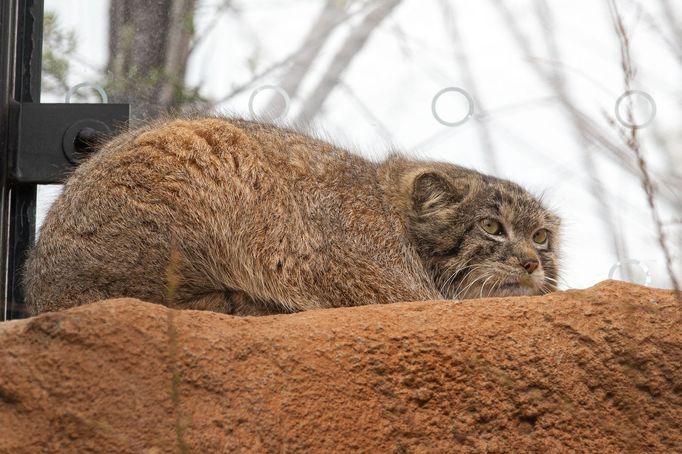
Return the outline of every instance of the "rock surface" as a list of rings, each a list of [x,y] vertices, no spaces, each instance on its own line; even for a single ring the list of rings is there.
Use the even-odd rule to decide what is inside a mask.
[[[112,300],[0,325],[0,452],[407,452],[682,452],[682,339],[680,306],[670,292],[610,281],[587,290],[563,292],[540,297],[414,303],[315,311],[291,315],[241,319],[209,312],[179,311],[130,299]]]

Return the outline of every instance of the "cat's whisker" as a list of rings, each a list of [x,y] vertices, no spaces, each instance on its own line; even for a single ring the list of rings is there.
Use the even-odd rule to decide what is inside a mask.
[[[475,257],[472,257],[470,258],[460,265],[456,265],[456,269],[455,273],[460,272],[465,269],[469,268],[473,266],[476,266],[477,264],[470,264]]]
[[[554,278],[547,276],[545,276],[545,280],[547,280],[553,283],[558,286],[560,284],[562,284],[569,288],[571,287],[567,281],[562,277]]]
[[[570,288],[571,286],[562,278],[557,279],[547,276],[546,275],[544,280],[549,282],[554,285],[558,290],[561,284],[563,284],[566,288]],[[545,285],[547,284],[542,284]]]
[[[460,281],[455,290],[453,294],[454,295],[456,299],[461,299],[461,294],[460,289],[467,281],[468,277],[472,274],[473,270],[472,270],[462,279]]]
[[[489,291],[488,297],[494,296],[494,292],[497,287],[505,280],[499,276],[496,282],[495,282]]]
[[[548,283],[543,283],[540,288],[542,294],[547,294],[552,292],[556,290],[556,288],[552,288],[553,287],[547,284]],[[556,283],[555,286],[556,287]]]
[[[453,272],[440,287],[442,293],[449,296],[447,292],[446,291],[454,282],[459,273],[457,272]]]
[[[440,287],[441,291],[445,290],[450,283],[463,271],[476,265],[467,265],[474,259],[470,257],[470,259],[464,262],[461,266],[457,266],[454,271],[451,272],[449,276],[445,280],[445,281]]]
[[[464,276],[460,281],[458,285],[453,294],[456,298],[457,296],[461,285],[465,283],[470,275],[476,270],[481,268],[481,265],[474,265]],[[457,274],[453,275],[456,276]]]
[[[458,299],[460,294],[459,289],[467,280],[467,279],[473,272],[481,269],[485,269],[491,265],[484,264],[482,265],[478,265],[470,270],[460,282],[454,293]]]
[[[454,278],[459,275],[465,270],[480,266],[480,264],[473,264],[469,265],[469,264],[473,258],[468,260],[461,266],[456,267],[456,269],[448,278],[446,282]]]
[[[483,298],[483,291],[487,282],[492,278],[494,278],[494,276],[495,275],[491,274],[489,276],[483,283],[480,290],[480,298]]]
[[[473,280],[461,293],[463,294],[461,295],[466,295],[469,289],[476,283],[487,277],[487,274],[482,274],[482,275]]]
[[[458,299],[466,299],[466,296],[468,289],[480,278],[476,278],[465,287],[465,288],[458,292]]]
[[[455,278],[465,270],[472,267],[476,266],[477,265],[472,265],[470,266],[465,266],[462,268],[458,269],[454,272],[446,279],[445,283],[441,285],[441,290],[443,291],[450,285],[454,282]]]

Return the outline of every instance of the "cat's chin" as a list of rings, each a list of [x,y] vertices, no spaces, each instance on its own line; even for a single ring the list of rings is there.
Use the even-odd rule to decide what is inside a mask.
[[[527,296],[538,295],[540,294],[539,290],[533,287],[525,285],[518,283],[508,283],[510,284],[505,284],[496,289],[493,295],[490,296],[496,297],[517,296]]]
[[[495,282],[487,286],[487,280],[481,285],[473,287],[470,285],[466,287],[465,291],[457,295],[452,299],[467,299],[524,296],[536,296],[545,293],[541,290],[547,286],[537,281],[540,278],[544,279],[544,273],[540,272],[541,273],[532,277],[525,274],[521,275],[504,275],[499,278],[501,282]],[[474,277],[474,284],[482,278]]]
[[[519,282],[509,282],[496,286],[492,292],[485,290],[481,291],[481,289],[473,289],[460,299],[485,298],[503,297],[516,296],[527,296],[540,295],[541,293],[536,287]]]

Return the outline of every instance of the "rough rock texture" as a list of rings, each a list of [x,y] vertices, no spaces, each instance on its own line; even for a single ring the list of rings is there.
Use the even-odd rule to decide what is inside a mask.
[[[209,312],[177,311],[134,300],[113,300],[0,325],[0,452],[9,452],[333,452],[682,452],[682,339],[680,307],[669,292],[610,281],[587,290],[558,293],[543,297],[414,303],[315,311],[291,315],[243,319]]]

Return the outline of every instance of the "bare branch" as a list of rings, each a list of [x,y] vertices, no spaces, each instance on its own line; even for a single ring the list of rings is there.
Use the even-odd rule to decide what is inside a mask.
[[[682,52],[680,52],[679,47],[680,43],[682,43],[682,18],[678,18],[673,8],[670,0],[659,0],[663,11],[663,15],[666,20],[671,31],[674,35],[678,45],[673,47],[677,51],[679,56],[682,58]]]
[[[280,79],[279,86],[286,91],[289,96],[293,98],[297,93],[301,83],[332,31],[335,28],[346,19],[347,15],[343,6],[344,2],[340,2],[337,0],[328,0],[306,36],[298,50],[290,60],[291,64],[288,70]],[[266,106],[265,111],[276,111],[279,97],[272,97]]]
[[[656,231],[659,244],[664,255],[667,270],[674,289],[682,305],[682,298],[678,281],[673,268],[672,256],[667,244],[665,231],[658,211],[652,179],[642,152],[638,136],[638,129],[635,125],[625,129],[629,129],[629,133],[624,136],[629,148],[635,155],[638,167],[641,173],[641,182],[644,189]],[[629,38],[616,4],[614,0],[607,0],[616,33],[620,42],[621,64],[625,90],[629,90],[636,73],[631,57],[630,51]],[[628,111],[629,123],[634,125],[633,118],[632,105],[630,104]]]
[[[607,135],[602,127],[593,119],[579,108],[567,94],[569,93],[558,91],[557,96],[576,126],[587,142],[599,145],[601,150],[606,151],[604,155],[616,164],[622,167],[634,176],[639,176],[640,172],[636,161],[627,148]],[[532,55],[530,44],[526,36],[521,32],[516,21],[506,5],[505,0],[491,0],[501,14],[514,39],[536,72],[548,86],[552,87],[554,83],[551,73],[546,71]],[[657,176],[657,180],[664,184],[667,188],[677,188],[682,182],[673,176],[662,175]],[[679,203],[679,194],[670,189],[667,193],[661,193],[669,202],[675,205]]]
[[[339,81],[341,76],[355,57],[364,47],[372,33],[385,18],[391,13],[401,0],[377,0],[372,3],[373,8],[351,32],[335,55],[317,86],[313,89],[312,93],[304,102],[296,122],[305,123],[311,121],[318,112]]]
[[[613,251],[619,262],[628,257],[627,248],[617,224],[607,196],[607,192],[601,180],[598,169],[594,160],[589,142],[581,130],[582,124],[576,120],[576,115],[569,116],[582,152],[582,159],[583,167],[589,177],[591,193],[598,205],[602,220],[607,232],[611,232],[613,241]],[[535,6],[536,12],[544,34],[544,39],[552,61],[561,61],[561,52],[554,33],[553,18],[545,0],[535,0]],[[551,84],[554,91],[560,94],[561,100],[569,97],[566,81],[557,65],[552,65],[547,75],[547,79]],[[626,270],[629,278],[629,268]]]
[[[286,91],[289,96],[293,98],[296,94],[300,85],[317,53],[311,56],[307,53],[311,50],[306,47],[307,38],[302,45],[295,51],[284,58],[272,64],[255,74],[252,78],[245,82],[234,86],[230,92],[212,103],[213,106],[226,102],[245,91],[259,81],[270,75],[274,72],[282,68],[289,68],[281,77],[281,81],[279,85]],[[334,25],[319,36],[317,36],[323,26],[312,26],[319,31],[311,31],[308,36],[310,37],[315,36],[319,41],[316,46],[322,47],[327,37],[339,26],[346,22],[354,16],[363,12],[362,7],[356,11],[343,15]],[[278,97],[270,101],[270,105],[264,110],[269,111],[276,111],[274,103],[278,102]],[[298,66],[298,69],[294,70],[294,66]],[[308,64],[304,63],[309,60]]]
[[[211,33],[215,28],[221,19],[223,12],[231,8],[232,4],[232,0],[224,0],[213,12],[213,17],[211,21],[205,28],[201,30],[201,34],[194,36],[191,43],[189,47],[189,53],[191,54]]]

